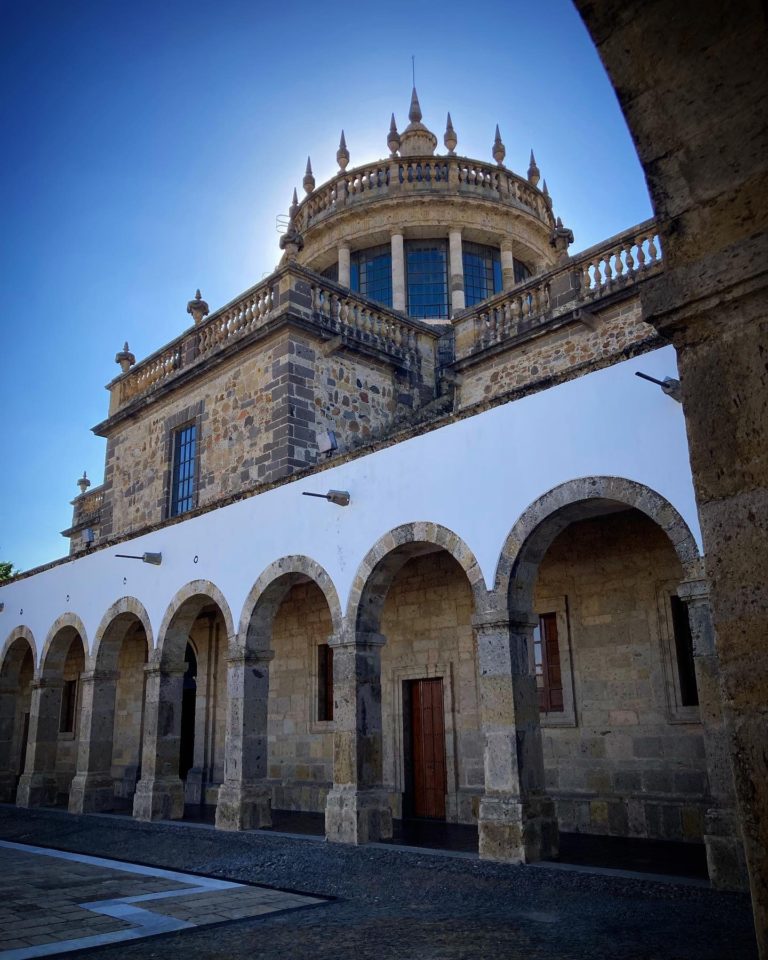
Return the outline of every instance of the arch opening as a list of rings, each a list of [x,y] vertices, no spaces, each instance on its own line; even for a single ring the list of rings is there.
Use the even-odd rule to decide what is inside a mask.
[[[34,656],[30,641],[25,635],[15,637],[7,647],[0,669],[0,802],[14,802],[20,777],[25,767],[31,703],[31,690],[34,671]]]

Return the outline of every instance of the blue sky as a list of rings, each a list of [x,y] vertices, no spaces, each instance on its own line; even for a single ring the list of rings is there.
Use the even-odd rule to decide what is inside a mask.
[[[285,213],[310,153],[318,184],[335,173],[339,131],[345,130],[352,166],[387,155],[386,134],[393,109],[401,130],[407,120],[413,53],[424,122],[441,138],[449,109],[463,154],[490,160],[495,123],[499,123],[510,168],[525,174],[531,146],[554,199],[555,211],[574,232],[578,251],[651,215],[645,182],[618,103],[585,29],[568,0],[514,2],[346,5],[286,1],[281,4],[221,0],[217,3],[72,0],[0,0],[0,126],[4,148],[0,156],[0,301],[1,309],[0,398],[4,426],[0,497],[0,556],[23,570],[63,555],[68,545],[58,532],[69,525],[77,478],[85,468],[95,484],[101,483],[105,446],[89,429],[106,416],[108,395],[103,386],[119,372],[112,359],[126,339],[139,360],[188,327],[186,304],[198,286],[213,310],[270,272],[279,258],[276,216]]]

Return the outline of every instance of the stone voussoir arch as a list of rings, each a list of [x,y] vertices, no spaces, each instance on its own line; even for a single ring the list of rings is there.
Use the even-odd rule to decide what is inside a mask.
[[[243,655],[254,644],[253,635],[270,623],[288,591],[295,583],[307,578],[314,582],[324,595],[330,611],[333,633],[337,633],[341,628],[343,620],[342,611],[337,589],[326,569],[311,558],[304,555],[288,555],[270,563],[260,575],[249,592],[243,605],[237,635],[231,635],[229,652],[231,656]],[[262,613],[263,622],[259,623],[257,618]]]
[[[137,619],[143,627],[146,635],[148,653],[154,649],[153,633],[150,618],[143,604],[133,596],[124,596],[112,604],[104,614],[94,635],[93,649],[88,659],[88,669],[97,669],[103,657],[103,645],[114,622],[120,616],[131,615]]]
[[[365,556],[354,577],[348,600],[346,622],[359,631],[378,632],[378,622],[385,597],[393,578],[404,563],[417,554],[407,549],[408,545],[428,544],[444,550],[452,556],[464,570],[470,585],[476,611],[483,610],[488,604],[488,593],[481,568],[474,554],[464,541],[450,529],[437,523],[419,521],[400,525],[382,536]]]
[[[150,650],[151,661],[157,665],[162,663],[167,653],[167,643],[170,630],[177,615],[188,601],[199,597],[199,604],[193,604],[189,610],[190,626],[207,600],[217,605],[224,619],[227,637],[231,638],[235,632],[234,622],[229,604],[221,590],[209,580],[199,579],[186,584],[175,593],[166,610],[156,637],[156,646]]]
[[[34,665],[36,671],[38,665],[37,654],[38,654],[37,645],[33,634],[30,628],[25,625],[21,624],[12,629],[5,640],[0,655],[0,676],[5,666],[9,652],[15,643],[19,640],[26,640],[32,653]]]
[[[36,675],[42,677],[50,668],[54,645],[61,631],[69,627],[77,632],[82,643],[84,657],[88,658],[89,644],[86,630],[81,619],[76,613],[66,612],[55,619],[48,631],[40,657]]]
[[[507,605],[513,577],[525,564],[536,570],[543,554],[557,535],[570,523],[579,518],[579,506],[600,500],[613,502],[637,509],[651,519],[666,533],[681,563],[684,579],[697,579],[703,577],[703,561],[694,537],[686,522],[674,506],[658,492],[639,482],[616,476],[590,476],[567,481],[549,490],[530,504],[517,520],[505,541],[498,563],[493,592],[501,608]]]

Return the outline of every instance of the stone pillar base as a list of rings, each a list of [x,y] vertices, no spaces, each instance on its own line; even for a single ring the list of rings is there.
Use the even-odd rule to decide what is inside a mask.
[[[707,811],[705,821],[704,838],[707,860],[708,873],[711,885],[717,889],[744,892],[750,890],[743,844],[735,811],[714,808]]]
[[[140,780],[137,784],[133,807],[133,818],[146,821],[168,819],[182,819],[184,814],[184,785],[179,778],[164,780]]]
[[[333,787],[328,794],[325,813],[326,840],[333,842],[360,844],[392,838],[392,815],[387,796],[383,791]]]
[[[78,814],[105,811],[113,809],[115,804],[114,780],[107,774],[90,774],[77,774],[73,779],[70,786],[68,804],[69,812]]]
[[[256,829],[270,827],[272,823],[271,812],[271,790],[267,787],[254,784],[245,784],[234,781],[225,781],[219,789],[216,811],[215,825],[217,829],[233,831]]]
[[[559,834],[553,801],[543,797],[521,802],[518,798],[498,796],[483,796],[480,802],[478,825],[480,858],[514,863],[525,863],[554,858],[558,855]]]
[[[57,782],[55,777],[40,773],[23,774],[20,779],[16,796],[16,805],[25,808],[55,804],[57,793]]]

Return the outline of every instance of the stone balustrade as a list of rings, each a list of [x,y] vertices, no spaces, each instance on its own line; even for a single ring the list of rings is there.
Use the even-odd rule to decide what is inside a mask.
[[[385,355],[406,368],[416,369],[421,357],[432,354],[432,343],[438,334],[417,321],[410,321],[353,293],[301,266],[291,262],[250,290],[120,376],[110,384],[111,395],[110,416],[136,400],[147,396],[183,373],[214,358],[283,313],[291,312],[335,335],[339,335]],[[421,340],[425,349],[429,341],[429,349],[419,350]]]
[[[603,243],[569,259],[546,273],[530,279],[460,315],[454,322],[456,337],[456,359],[460,360],[516,337],[580,307],[585,308],[659,271],[663,266],[661,247],[656,220],[650,220]]]
[[[504,168],[461,157],[429,157],[420,158],[393,158],[343,172],[315,190],[301,202],[293,219],[300,234],[330,216],[359,203],[397,196],[417,195],[427,192],[442,192],[483,198],[513,206],[532,214],[549,226],[554,224],[550,202],[545,195],[523,178]]]
[[[92,488],[75,499],[74,504],[73,526],[84,525],[88,525],[91,521],[96,522],[100,516],[104,500],[104,485]]]

